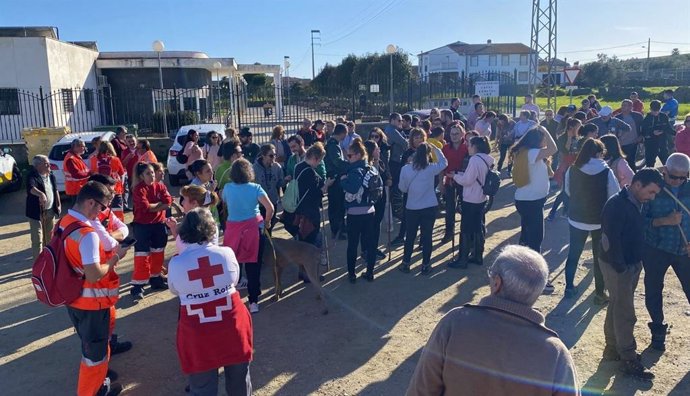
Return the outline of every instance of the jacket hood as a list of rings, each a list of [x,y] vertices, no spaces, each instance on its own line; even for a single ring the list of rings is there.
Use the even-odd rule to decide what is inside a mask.
[[[591,158],[587,163],[580,168],[582,172],[589,175],[593,175],[597,174],[601,172],[605,169],[609,168],[607,164],[603,159],[595,158]]]

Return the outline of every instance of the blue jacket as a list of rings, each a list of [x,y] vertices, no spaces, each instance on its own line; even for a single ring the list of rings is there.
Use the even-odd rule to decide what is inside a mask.
[[[655,199],[646,204],[643,213],[645,220],[645,241],[648,245],[672,254],[685,256],[687,255],[685,243],[681,234],[678,226],[668,226],[652,227],[653,220],[668,216],[672,211],[679,211],[682,215],[681,226],[686,236],[690,236],[690,216],[684,212],[668,193],[662,189]],[[690,183],[686,182],[679,187],[677,196],[686,207],[690,207]],[[664,186],[670,190],[670,186]]]
[[[628,268],[641,262],[644,246],[644,229],[645,221],[641,212],[642,208],[639,203],[635,203],[627,187],[607,200],[602,213],[602,234],[600,256],[602,260],[608,263],[619,273],[625,272]]]
[[[350,164],[345,178],[341,179],[341,186],[345,193],[345,208],[360,207],[368,207],[373,205],[364,195],[364,188],[363,186],[364,178],[367,172],[367,164],[363,159]]]

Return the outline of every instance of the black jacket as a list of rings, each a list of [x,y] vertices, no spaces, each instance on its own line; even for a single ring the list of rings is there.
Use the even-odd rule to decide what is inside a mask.
[[[656,130],[660,130],[667,134],[671,136],[675,136],[675,130],[670,123],[668,115],[664,113],[660,113],[655,116],[650,113],[648,113],[644,118],[642,122],[642,133],[644,137],[649,138],[655,136],[653,133]]]
[[[333,178],[337,179],[342,175],[346,174],[350,163],[344,159],[343,153],[338,141],[334,138],[330,138],[327,142],[325,149],[326,152],[324,162],[326,169],[327,178]]]
[[[600,256],[602,260],[610,264],[617,272],[622,273],[630,267],[641,262],[643,251],[645,245],[644,241],[645,221],[641,213],[641,208],[631,201],[630,194],[627,187],[609,199],[604,206],[601,217],[602,234]]]
[[[41,210],[39,198],[31,193],[32,188],[35,187],[40,191],[44,193],[46,192],[43,180],[39,173],[32,167],[27,177],[26,189],[27,193],[26,204],[26,217],[35,220],[40,220]],[[50,177],[54,197],[52,209],[56,216],[60,216],[61,208],[59,196],[55,177],[51,171],[49,178]]]

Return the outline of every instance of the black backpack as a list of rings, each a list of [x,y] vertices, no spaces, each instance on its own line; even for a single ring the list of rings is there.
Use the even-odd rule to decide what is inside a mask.
[[[363,185],[368,201],[372,204],[374,204],[380,200],[383,194],[383,182],[381,176],[376,168],[371,166],[367,166],[366,169],[367,171],[364,176],[363,181]]]
[[[490,197],[495,196],[498,191],[500,187],[501,181],[500,174],[491,166],[480,156],[478,156],[485,164],[487,166],[488,170],[483,183],[481,183],[478,178],[477,181],[480,185],[484,194]]]

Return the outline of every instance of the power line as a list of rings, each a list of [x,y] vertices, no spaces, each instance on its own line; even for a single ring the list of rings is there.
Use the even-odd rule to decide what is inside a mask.
[[[629,47],[637,45],[642,45],[647,43],[644,41],[642,42],[632,43],[624,45],[615,46],[602,48],[588,49],[581,50],[565,51],[559,51],[560,54],[569,53],[579,53],[595,51],[607,50],[612,49]]]
[[[650,41],[653,43],[662,44],[679,45],[686,45],[690,46],[690,43],[674,42],[670,42],[654,41]]]
[[[322,46],[326,46],[337,42],[343,39],[348,37],[367,24],[389,9],[397,2],[402,0],[390,0],[390,2],[385,5],[381,10],[368,19],[357,25],[349,32],[342,36],[338,38],[322,44]]]

